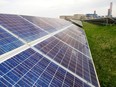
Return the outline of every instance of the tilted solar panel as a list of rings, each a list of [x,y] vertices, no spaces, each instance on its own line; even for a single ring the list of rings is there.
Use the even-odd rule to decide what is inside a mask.
[[[23,45],[24,44],[20,41],[18,41],[20,40],[16,38],[4,30],[0,27],[0,55],[1,55],[14,49],[19,47]]]
[[[77,78],[72,75],[66,71],[61,68],[57,65],[45,58],[43,56],[31,49],[27,49],[27,50],[15,56],[4,62],[0,64],[0,76],[1,74],[0,86],[9,86],[7,87],[14,86],[24,86],[28,87],[37,86],[37,87],[41,86],[45,87],[48,86],[52,87],[53,86],[57,87],[56,86],[62,87],[60,86],[70,87],[74,86],[75,87],[82,86],[86,83],[84,83]]]
[[[70,36],[70,34],[65,33],[65,31],[62,32],[55,35],[60,40],[62,40],[63,42],[73,47],[74,48],[85,54],[85,55],[90,56],[90,54],[89,54],[89,49],[88,46],[86,44],[87,42],[86,43],[83,43],[84,41],[82,38],[78,37],[77,36],[74,38]],[[74,39],[77,38],[78,40]],[[83,40],[83,41],[82,40]],[[82,41],[82,42],[81,42]]]
[[[49,32],[53,32],[57,30],[57,29],[52,26],[47,24],[48,23],[41,20],[43,19],[39,17],[27,16],[21,16],[26,19],[34,24],[35,24],[40,27]]]
[[[80,76],[81,77],[85,79],[89,82],[90,82],[95,85],[97,86],[97,83],[93,83],[90,81],[94,80],[92,81],[97,82],[97,80],[95,74],[92,74],[95,73],[94,69],[93,72],[92,70],[93,73],[90,73],[90,68],[92,68],[92,69],[94,68],[90,66],[91,62],[90,58],[89,58],[85,55],[77,51],[73,48],[70,47],[64,43],[54,37],[52,37],[40,43],[35,46],[38,50],[42,51],[44,54],[48,55],[48,56],[56,61],[65,67],[69,69],[73,72]],[[93,75],[93,79],[92,77]]]
[[[15,87],[23,87],[21,86],[28,87],[80,87],[99,87],[99,84],[94,65],[91,56],[85,33],[82,29],[64,20],[49,18],[47,18],[28,16],[10,15],[6,14],[0,14],[0,85],[2,87],[6,86],[10,87],[14,86]],[[15,51],[10,51],[13,50]]]
[[[16,15],[10,15],[4,14],[0,14],[0,25],[1,25],[8,29],[8,30],[12,32],[23,39],[28,42],[30,42],[39,38],[45,35],[47,35],[47,33],[43,30],[31,24],[20,17]]]

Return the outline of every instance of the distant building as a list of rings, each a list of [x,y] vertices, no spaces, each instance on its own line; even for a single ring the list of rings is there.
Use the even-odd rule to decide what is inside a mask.
[[[74,20],[86,20],[87,19],[86,15],[82,14],[75,14],[72,16],[60,16],[61,19],[69,20],[73,19]]]
[[[97,16],[96,11],[94,11],[94,14],[86,14],[87,19],[94,19],[98,18],[98,14]]]
[[[86,15],[82,14],[74,14],[74,16],[73,16],[75,20],[86,20],[87,19]]]
[[[111,1],[110,6],[110,8],[108,10],[108,15],[106,16],[111,17],[112,17],[112,7],[113,3]]]
[[[62,19],[68,20],[73,19],[73,16],[67,16],[63,15],[65,16],[60,16],[61,20]]]

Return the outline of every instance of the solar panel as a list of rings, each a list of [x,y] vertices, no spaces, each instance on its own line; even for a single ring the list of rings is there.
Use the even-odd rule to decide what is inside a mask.
[[[30,42],[39,38],[45,35],[47,35],[47,33],[43,30],[31,24],[20,17],[16,15],[10,15],[4,14],[0,14],[0,25],[4,26],[6,28],[10,31],[17,35],[18,36],[24,39],[25,41]]]
[[[91,56],[89,55],[89,49],[88,46],[86,45],[88,43],[83,40],[84,39],[77,36],[74,38],[72,36],[70,36],[70,34],[67,34],[67,32],[64,31],[64,32],[59,33],[55,35],[59,39],[68,44],[74,48],[82,52],[82,53],[84,53],[85,55],[87,55],[87,56]],[[75,38],[77,38],[76,40]],[[78,39],[78,40],[77,39]]]
[[[47,23],[41,20],[43,19],[39,17],[27,16],[21,16],[28,20],[42,28],[47,31],[51,33],[52,32],[56,31],[57,29],[53,27],[52,26],[47,24]]]
[[[35,46],[38,50],[42,51],[44,54],[48,55],[48,56],[56,61],[62,65],[67,68],[81,77],[85,79],[89,82],[91,82],[91,80],[95,80],[93,81],[97,82],[97,79],[94,79],[90,76],[94,76],[94,78],[96,78],[94,74],[92,73],[90,73],[90,66],[91,62],[90,58],[89,58],[85,55],[75,50],[75,49],[70,47],[64,43],[54,37],[52,37],[40,43]],[[94,69],[93,72],[95,73]],[[91,67],[92,69],[94,68],[92,67]]]
[[[72,24],[70,23],[60,19],[46,18],[37,17],[29,16],[21,16],[26,19],[27,19],[27,20],[32,22],[32,23],[37,25],[47,31],[51,33],[52,32],[56,31],[65,27],[68,25]]]
[[[19,47],[23,45],[23,43],[13,36],[4,30],[0,27],[0,55],[1,55],[14,49]]]
[[[15,56],[4,62],[0,64],[0,76],[1,74],[0,86],[24,86],[28,87],[37,86],[37,87],[40,86],[57,86],[61,87],[62,86],[70,87],[75,86],[73,87],[82,86],[84,83],[77,78],[72,75],[57,65],[45,58],[43,56],[31,49],[27,49],[27,50]]]
[[[93,61],[90,55],[90,52],[86,37],[84,30],[64,20],[50,18],[46,18],[29,16],[7,15],[9,14],[0,14],[0,86],[3,87],[7,86],[9,87],[13,86],[20,87],[24,86],[25,87],[78,87],[99,87],[99,83],[97,77]],[[15,50],[16,51],[12,51],[10,50]]]

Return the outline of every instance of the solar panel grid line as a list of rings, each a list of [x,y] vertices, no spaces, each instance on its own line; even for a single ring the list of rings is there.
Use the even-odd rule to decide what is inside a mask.
[[[29,43],[27,44],[32,45],[33,45],[33,46],[41,42],[42,41],[43,41],[59,33],[65,30],[69,27],[73,25],[70,25],[62,29],[55,32],[49,34],[45,36],[43,36],[43,37]]]
[[[1,76],[2,78],[4,76],[15,68],[19,65],[23,63],[22,62],[20,63],[16,66],[9,70],[8,72]],[[34,55],[33,53],[30,57]],[[26,58],[23,62],[27,60]]]
[[[10,34],[15,37],[21,41],[26,44],[26,42],[21,38],[7,29],[4,27],[0,25],[0,27]]]
[[[80,43],[86,46],[88,46],[86,44],[78,40],[71,36],[67,34],[68,36]]]
[[[9,18],[7,16],[8,20],[11,20],[13,22],[11,23],[12,24],[11,26],[9,25],[8,21],[7,21],[7,23],[6,23],[8,26],[5,27],[9,28],[9,30],[13,31],[13,28],[14,30],[20,30],[20,28],[23,28],[24,27],[24,30],[28,28],[30,30],[31,28],[28,27],[32,27],[34,30],[38,30],[33,26],[32,25],[26,25],[30,23],[27,23],[26,21],[15,15],[15,16],[12,17],[11,15]],[[14,21],[13,18],[16,18],[17,20],[16,23]],[[13,25],[16,24],[17,26],[15,27],[15,29],[14,29],[14,26]],[[2,19],[3,22],[5,21],[3,19],[5,19],[5,18]],[[39,29],[39,31],[43,31]],[[3,16],[4,17],[3,15],[0,15],[0,16]],[[19,24],[17,24],[17,21]],[[2,25],[5,25],[2,23]],[[41,34],[43,34],[43,32]],[[22,22],[24,22],[22,23]],[[23,24],[23,23],[25,23]],[[24,25],[25,24],[25,26]],[[11,28],[12,27],[12,29]],[[11,17],[11,18],[10,18]],[[6,19],[7,20],[7,19]],[[13,24],[12,23],[13,23]]]
[[[81,41],[80,41],[77,39],[76,39],[68,34],[65,33],[65,34],[74,39],[80,43],[87,46],[86,44]]]
[[[19,17],[31,24],[38,28],[39,28],[47,33],[50,33],[48,32],[39,26],[38,26],[35,24],[31,22],[25,18],[19,15],[18,14]]]
[[[54,36],[54,37],[62,42],[70,47],[74,49],[88,58],[91,59],[91,58],[80,51],[66,43],[67,42],[64,42],[58,38]]]
[[[67,33],[67,35],[73,38],[77,41],[81,43],[86,45],[87,46],[85,38],[82,38],[80,35],[76,34],[71,33],[73,32],[66,32],[65,35]]]
[[[47,24],[57,29],[56,27],[47,22],[41,18],[40,20],[41,20]],[[65,25],[64,27],[66,27]]]
[[[61,28],[63,27],[63,25],[59,23],[56,19],[50,18],[43,18],[45,22],[46,21],[54,25],[51,26],[56,27],[58,28],[56,29]]]
[[[60,63],[61,65],[63,62],[63,60],[66,54],[69,47],[67,48],[66,49],[66,50]]]
[[[0,26],[0,33],[1,31],[0,36],[0,55],[1,55],[14,49],[19,47],[23,45],[23,41],[22,43],[18,38],[16,38],[6,31],[4,30],[2,26]]]
[[[10,81],[9,83],[4,77],[3,80],[4,80],[11,85]],[[8,87],[6,84],[1,81],[5,86],[6,87]]]
[[[37,81],[41,76],[48,67],[49,66],[51,62],[50,62],[40,75],[37,80],[36,80],[32,86],[34,86]],[[37,63],[38,63],[38,62],[37,61]],[[32,68],[33,68],[33,67],[32,66]]]
[[[86,73],[86,69],[84,67],[85,71]],[[68,39],[68,38],[67,37],[67,39]],[[50,40],[49,39],[49,41],[50,41]],[[51,44],[52,44],[52,43],[51,42]],[[55,42],[55,44],[56,44],[56,43]],[[52,49],[52,48],[51,47],[51,49]],[[48,51],[47,50],[47,52],[48,52]],[[56,53],[57,53],[57,52],[56,51]],[[56,54],[55,53],[55,55],[56,55]],[[66,62],[66,61],[65,60],[65,62]]]
[[[90,47],[86,36],[87,43],[89,48],[89,51],[92,63],[94,70],[97,81],[98,85],[98,87],[100,87],[100,84],[97,74],[95,67],[95,66],[92,55],[90,49]],[[85,33],[85,35],[86,35],[86,34]]]
[[[40,20],[53,27],[57,29],[57,28],[52,25],[49,23],[45,21],[41,18]]]
[[[54,47],[58,45],[60,42],[59,42],[47,53],[48,55],[50,51],[53,51],[51,50],[55,48]],[[58,51],[54,57],[53,59],[54,59],[60,50],[58,50]]]
[[[26,44],[22,46],[13,50],[1,55],[0,56],[0,63],[1,63],[9,59],[14,56],[27,49],[30,48],[27,44]]]
[[[40,17],[26,16],[21,16],[23,17],[30,21],[31,22],[37,25],[38,26],[39,26],[45,30],[49,32],[53,32],[56,31],[57,26],[56,28],[55,26],[55,28],[47,24],[47,22],[45,22],[41,19],[44,19]]]
[[[1,81],[2,84],[0,85],[4,85],[2,86],[7,87],[7,85],[2,82]]]
[[[52,43],[52,41],[56,41],[53,39],[47,43],[47,45],[42,46],[40,49],[40,50],[46,46]]]
[[[83,39],[85,39],[85,37],[82,33],[73,31],[73,29],[69,28],[66,32],[70,34],[68,35],[74,35],[79,37]]]
[[[92,87],[96,87],[90,83],[76,74],[66,68],[58,63],[54,60],[40,51],[34,47],[30,47],[37,52],[42,55],[46,58],[51,61],[65,70],[79,79]]]
[[[40,41],[40,42],[36,43],[33,42],[33,43],[26,44],[28,45],[28,47],[30,47],[35,45],[43,41],[40,41],[41,39],[37,39],[38,41]],[[68,61],[69,63],[68,63],[68,68],[71,61],[70,60]],[[89,84],[89,82],[87,81],[87,84],[94,86],[94,85],[92,85],[91,83]],[[68,42],[71,44],[72,43],[72,40]],[[58,53],[55,55],[54,59]],[[68,72],[70,72],[72,74],[72,71],[70,72],[70,70]],[[82,60],[83,62],[82,63],[84,63],[84,60]],[[58,43],[54,47],[58,45]],[[94,67],[94,70],[95,70],[95,67]],[[45,40],[49,38],[47,38]],[[60,51],[59,49],[58,51]],[[26,50],[26,49],[23,49]],[[72,57],[72,54],[71,54]],[[70,59],[71,57],[69,58]],[[53,36],[55,35],[55,34]],[[68,48],[67,49],[68,50]],[[61,31],[62,32],[62,31]],[[51,37],[52,37],[52,36]],[[49,37],[50,38],[50,37]],[[43,40],[44,41],[44,40]],[[76,42],[75,42],[76,43]],[[52,49],[53,49],[53,48]],[[15,54],[16,55],[16,54]],[[13,56],[13,55],[12,55]],[[63,60],[63,59],[62,59]],[[88,62],[87,62],[88,63]],[[61,65],[62,66],[62,65]],[[65,67],[64,67],[65,68]],[[84,68],[83,68],[84,69]],[[86,71],[85,71],[86,72]],[[90,72],[90,71],[89,71]],[[83,73],[84,73],[84,72]],[[74,73],[73,73],[74,74]],[[84,76],[83,76],[84,77]],[[78,77],[79,78],[79,77]],[[81,78],[80,79],[81,79]],[[83,80],[83,79],[82,79]],[[86,82],[86,81],[85,81]]]
[[[84,68],[82,68],[82,74],[84,79],[85,79],[84,76]],[[84,67],[83,64],[83,59],[82,62],[82,67]]]
[[[57,24],[63,25],[64,27],[65,27],[69,25],[69,23],[67,24],[66,25],[64,23],[61,23],[62,22],[60,18],[60,21],[58,21],[58,19],[53,22],[56,22]],[[43,19],[41,18],[41,20],[42,20],[53,27],[57,27],[51,24],[50,23],[45,21],[44,18]],[[66,22],[66,21],[65,21]],[[71,23],[70,24],[71,24]],[[64,26],[65,25],[65,26]]]
[[[68,69],[71,61],[72,55],[71,53],[70,59],[68,65]],[[73,79],[73,87],[74,87],[74,83],[75,81]],[[71,39],[71,41],[72,41],[72,40]]]
[[[54,75],[49,84],[48,87],[50,87],[51,84],[53,80],[54,79],[57,72],[59,68],[59,66],[56,70],[56,73],[55,71]],[[63,84],[63,83],[62,82],[62,84]]]
[[[53,46],[52,49],[51,48],[49,52],[54,49],[59,42]],[[54,41],[55,41],[55,40],[54,39]]]
[[[78,54],[75,55],[77,55],[76,58],[76,63],[75,74],[77,70],[77,64],[78,56],[77,58]],[[75,42],[74,45],[76,44]]]
[[[75,74],[77,70],[77,66],[78,58],[79,57],[75,56],[76,58],[76,63],[75,72]],[[75,42],[74,45],[76,44]],[[78,55],[77,53],[76,55]],[[75,82],[75,79],[74,80]]]
[[[60,34],[57,34],[57,37],[55,34],[56,37],[60,39],[64,42],[65,42],[78,50],[79,49],[80,49],[81,46],[82,48],[81,47],[82,51],[80,50],[82,52],[85,54],[88,54],[86,52],[88,47],[85,45],[84,45],[70,37],[63,33],[62,34],[61,36],[61,32]],[[79,47],[75,46],[74,46],[70,43],[68,42],[70,41],[65,41],[64,37],[70,38],[68,39],[71,40],[76,41],[77,44],[78,42]],[[85,49],[83,49],[83,48],[84,48]]]
[[[45,36],[42,37],[36,40],[35,40],[31,42],[26,45],[29,45],[30,46],[30,45],[33,46],[55,35],[55,34],[62,32],[64,30],[73,25],[68,26],[58,31],[54,32]],[[16,53],[17,52],[17,53],[21,52],[22,50],[20,51],[18,49],[14,49],[15,51],[12,51],[2,55],[2,56],[0,56],[2,61],[0,61],[1,62],[5,61],[7,59],[11,57],[14,55],[12,53],[14,53],[15,52]],[[21,38],[17,36],[16,34],[13,33],[5,28],[1,26],[2,28],[11,33],[15,37],[24,42],[23,43],[28,43]],[[23,46],[27,48],[26,46]],[[19,52],[17,52],[17,50],[18,50]],[[21,48],[23,48],[22,46]],[[11,56],[10,53],[11,53]],[[15,52],[16,51],[16,52]],[[14,54],[15,55],[15,54]],[[8,56],[9,55],[9,56]],[[2,60],[3,59],[3,60]]]
[[[88,63],[89,72],[89,76],[91,76],[90,72],[90,68],[89,63],[90,60],[89,59],[87,63]],[[90,81],[92,84],[92,79],[90,77]]]
[[[18,16],[20,17],[33,25],[43,30],[48,33],[51,33],[45,30],[39,26],[35,24],[23,17],[19,15]],[[68,26],[73,25],[74,24],[71,24],[69,25],[62,28],[63,29],[67,27],[68,29]]]
[[[20,75],[21,75],[18,71],[14,70],[14,72]],[[28,69],[27,66],[23,65],[22,67],[25,67],[23,68]],[[12,79],[11,79],[7,76],[9,79],[13,81]],[[29,80],[25,78],[27,81]],[[16,61],[15,58],[14,60]],[[6,65],[8,66],[7,63]],[[15,73],[15,75],[16,75],[16,74]],[[14,83],[15,83],[15,82],[14,81]]]
[[[65,80],[64,78],[63,83],[61,87],[63,87],[63,85]],[[66,77],[67,71],[64,77],[65,79]]]
[[[80,36],[80,33],[83,38],[87,37],[83,35],[81,31],[77,30],[72,28],[73,29],[69,29],[70,31],[71,32],[76,35],[79,34]]]

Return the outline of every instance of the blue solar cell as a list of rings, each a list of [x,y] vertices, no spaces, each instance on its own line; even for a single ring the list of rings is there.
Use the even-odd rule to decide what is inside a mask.
[[[89,68],[89,61],[92,61],[84,55],[74,49],[70,47],[64,43],[53,37],[50,38],[36,45],[35,44],[35,48],[36,48],[41,51],[45,54],[47,55],[62,65],[78,75],[86,80],[91,83],[92,76],[91,78],[92,74],[93,75],[91,72],[90,74],[91,68]],[[94,77],[96,78],[95,72],[94,71]],[[44,45],[44,46],[42,45],[43,43]],[[92,64],[91,66],[93,66]],[[46,43],[47,42],[49,43]]]
[[[64,32],[61,32],[61,33],[56,34],[55,36],[59,39],[66,43],[72,47],[82,52],[82,53],[84,53],[85,55],[90,56],[89,49],[88,46],[86,45],[87,42],[85,44],[84,41],[82,43],[81,40],[83,40],[84,39],[79,37],[79,38],[77,36],[74,38],[72,36],[70,36],[71,35],[64,31]],[[77,38],[76,40],[75,38]],[[77,40],[78,39],[78,40]]]
[[[0,55],[10,51],[23,45],[23,43],[13,36],[11,35],[1,28],[0,29]]]
[[[42,21],[42,18],[38,17],[28,16],[21,16],[28,20],[34,24],[36,24],[38,26],[51,33],[52,32],[56,31],[57,30],[55,26],[55,28],[52,26],[48,24],[50,23]]]
[[[71,25],[71,23],[65,20],[52,18],[41,18],[41,20],[42,20],[50,25],[58,30],[67,26]]]
[[[48,39],[47,39],[35,45],[34,48],[30,48],[1,63],[0,65],[0,86],[5,87],[5,86],[11,87],[11,86],[22,87],[22,86],[25,86],[25,87],[91,87],[89,85],[83,82],[83,80],[85,80],[95,86],[95,87],[98,87],[97,78],[95,73],[94,66],[92,60],[89,58],[90,57],[90,52],[89,51],[88,43],[87,42],[84,30],[74,25]],[[57,31],[68,26],[71,25],[71,23],[61,19],[53,19],[53,18],[41,18],[42,17],[22,16],[22,17],[15,15],[0,14],[0,25],[7,29],[7,30],[13,33],[27,42],[30,42],[48,34]],[[23,43],[0,27],[0,55],[10,51],[23,45]],[[51,61],[48,58],[45,58],[45,55],[54,60],[54,61]],[[78,76],[81,77],[83,80],[80,80],[79,78],[75,77],[76,74]],[[41,51],[43,54],[42,55],[37,52],[36,52],[38,50]],[[66,70],[67,70],[62,68],[61,66],[62,66],[68,69],[69,71]],[[69,72],[70,71],[75,74],[75,75],[72,74]],[[53,63],[55,60],[57,63]],[[61,66],[58,65],[57,63],[59,63]],[[49,33],[46,33],[46,32],[49,32]],[[34,51],[36,49],[36,51]]]
[[[28,87],[37,86],[52,86],[50,87],[55,86],[72,86],[77,84],[78,83],[74,82],[74,79],[78,79],[72,75],[57,65],[45,58],[43,56],[31,49],[28,49],[15,56],[0,64],[0,71],[4,74],[1,74],[0,86],[24,86]],[[79,84],[79,86],[82,86],[82,84]],[[83,83],[80,79],[79,81]],[[24,57],[24,59],[21,58]],[[31,63],[31,67],[30,65]]]
[[[36,27],[30,23],[26,21],[20,17],[16,15],[10,15],[0,14],[0,25],[4,26],[6,28],[10,31],[14,33],[15,34],[28,42],[30,42],[39,38],[45,35],[47,35],[47,33],[43,30],[37,27]]]

